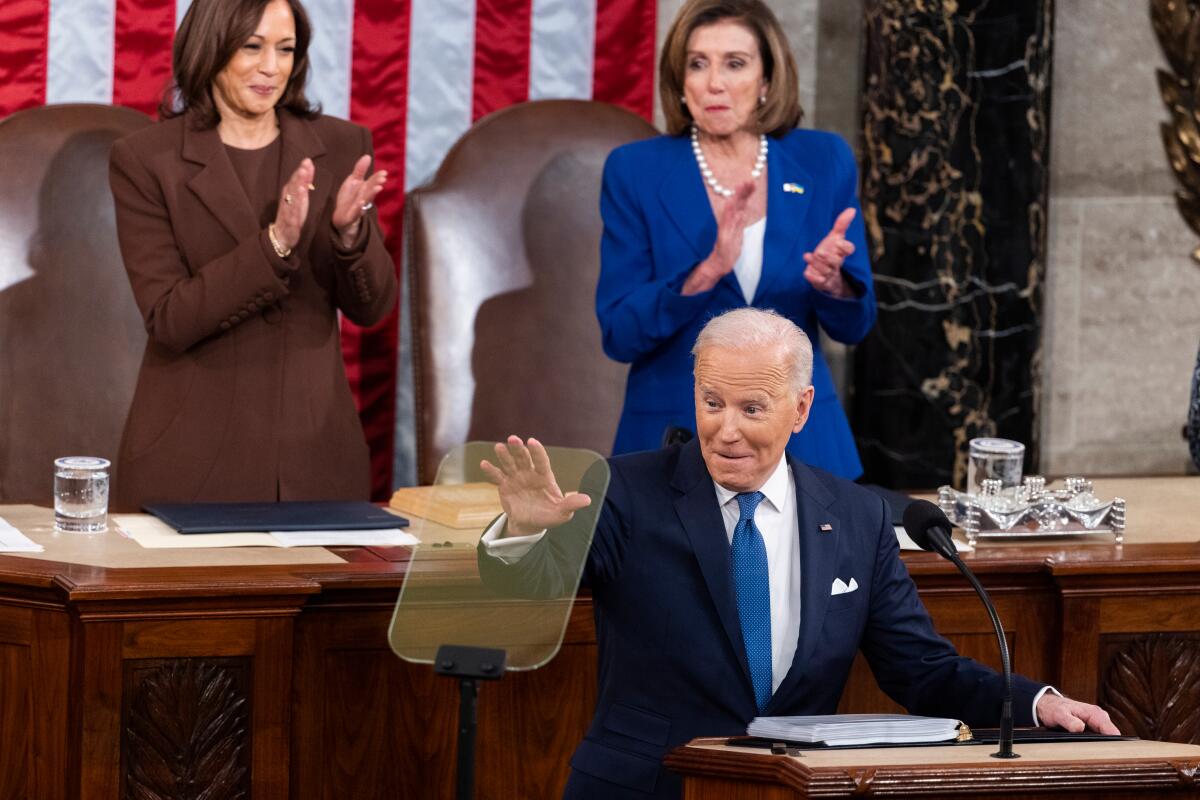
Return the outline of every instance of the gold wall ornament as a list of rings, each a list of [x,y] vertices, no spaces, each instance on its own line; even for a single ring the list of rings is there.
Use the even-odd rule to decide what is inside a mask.
[[[1161,132],[1168,161],[1179,184],[1176,194],[1177,205],[1186,223],[1200,236],[1200,5],[1194,0],[1150,0],[1151,22],[1171,70],[1156,70],[1160,93],[1171,116],[1171,121],[1162,123]],[[1200,264],[1200,245],[1190,255]]]

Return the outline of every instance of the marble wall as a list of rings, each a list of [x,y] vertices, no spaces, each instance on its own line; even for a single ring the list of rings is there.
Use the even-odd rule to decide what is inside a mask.
[[[1158,126],[1169,118],[1156,90],[1155,69],[1167,66],[1151,27],[1148,0],[1057,0],[1051,114],[1050,199],[1042,413],[1043,473],[1151,474],[1184,472],[1190,460],[1180,430],[1185,420],[1190,378],[1200,337],[1200,267],[1188,256],[1198,239],[1184,223],[1173,201],[1174,184],[1162,147]]]

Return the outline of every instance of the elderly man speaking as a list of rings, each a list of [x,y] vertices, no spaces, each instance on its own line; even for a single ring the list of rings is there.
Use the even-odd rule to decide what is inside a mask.
[[[716,317],[702,330],[693,349],[697,438],[688,444],[611,459],[611,481],[582,577],[593,593],[599,649],[599,692],[595,715],[572,761],[565,798],[678,798],[679,780],[660,766],[666,751],[698,735],[741,735],[755,715],[834,714],[857,650],[863,651],[882,690],[912,713],[959,718],[972,725],[995,726],[1000,714],[1003,681],[996,672],[964,657],[937,634],[903,564],[887,508],[874,493],[784,456],[789,437],[804,426],[812,406],[812,348],[803,330],[774,312],[743,308]],[[496,446],[496,463],[481,464],[498,486],[506,518],[483,536],[480,559],[484,577],[507,572],[509,580],[531,580],[555,568],[554,538],[568,535],[572,514],[592,502],[586,494],[560,492],[542,444],[513,437]],[[1048,687],[1013,676],[1015,722],[1117,733],[1104,710],[1047,692]]]

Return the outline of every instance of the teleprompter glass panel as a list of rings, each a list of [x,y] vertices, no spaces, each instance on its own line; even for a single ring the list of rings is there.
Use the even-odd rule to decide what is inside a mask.
[[[471,442],[454,449],[442,462],[434,485],[414,492],[412,505],[404,510],[421,544],[415,548],[389,629],[389,644],[397,655],[410,662],[433,663],[438,647],[446,644],[506,650],[508,670],[531,670],[546,664],[559,650],[609,481],[608,465],[600,455],[588,450],[546,447],[550,469],[563,495],[578,491],[592,498],[589,506],[575,512],[568,522],[548,529],[527,551],[513,555],[480,545],[481,536],[493,525],[503,525],[499,494],[480,465],[481,461],[497,462],[493,443]]]

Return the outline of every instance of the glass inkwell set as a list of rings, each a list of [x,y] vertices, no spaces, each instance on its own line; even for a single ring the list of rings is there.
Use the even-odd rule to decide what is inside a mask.
[[[1061,487],[1048,486],[1042,476],[1022,476],[1025,445],[1008,439],[983,438],[970,440],[966,493],[943,485],[939,490],[939,505],[953,523],[963,528],[969,545],[974,548],[978,539],[1001,538],[1085,536],[1112,533],[1116,544],[1123,544],[1126,510],[1125,500],[1119,497],[1103,500],[1094,494],[1092,481],[1082,477],[1066,477]]]

